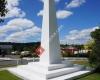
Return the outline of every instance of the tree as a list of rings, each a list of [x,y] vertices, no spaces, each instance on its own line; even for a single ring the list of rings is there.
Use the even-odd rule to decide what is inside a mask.
[[[1,18],[2,17],[4,17],[8,11],[6,7],[7,1],[5,0],[0,0],[0,23],[1,22],[5,21]]]
[[[84,45],[80,45],[76,44],[77,45],[71,45],[74,47],[78,49],[79,50],[84,49]]]
[[[94,40],[92,39],[88,41],[84,46],[85,49],[90,50],[91,50],[94,44]]]
[[[94,44],[92,48],[92,51],[89,58],[90,64],[94,67],[96,72],[100,72],[100,28],[98,29],[94,30],[96,31],[91,32],[91,36],[94,40]]]

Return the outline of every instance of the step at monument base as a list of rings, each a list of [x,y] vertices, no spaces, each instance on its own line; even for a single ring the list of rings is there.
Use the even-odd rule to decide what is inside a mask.
[[[83,74],[90,72],[89,70],[84,70],[86,69],[82,66],[78,65],[72,65],[74,66],[69,65],[71,67],[67,67],[69,66],[64,64],[62,63],[63,64],[58,64],[50,65],[48,70],[46,66],[45,67],[41,65],[37,62],[36,63],[32,62],[34,63],[30,63],[26,65],[23,65],[12,68],[7,69],[12,73],[20,77],[25,80],[61,80],[70,79],[72,76],[72,78],[80,75]]]

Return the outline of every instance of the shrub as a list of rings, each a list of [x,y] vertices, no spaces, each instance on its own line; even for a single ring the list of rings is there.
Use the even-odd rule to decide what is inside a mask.
[[[92,51],[89,57],[89,61],[92,66],[93,67],[94,67],[96,72],[100,72],[100,28],[98,29],[94,30],[96,31],[91,32],[91,36],[94,40],[94,44],[92,48]]]

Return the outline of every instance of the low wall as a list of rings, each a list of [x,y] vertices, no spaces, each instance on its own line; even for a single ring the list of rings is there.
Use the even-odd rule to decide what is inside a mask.
[[[26,64],[29,62],[26,60],[0,60],[0,66],[5,66],[16,65],[20,65],[23,64],[21,65]]]

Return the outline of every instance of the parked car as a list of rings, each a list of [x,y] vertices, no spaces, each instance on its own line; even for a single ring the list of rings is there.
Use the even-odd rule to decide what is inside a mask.
[[[32,53],[29,51],[22,51],[21,53],[21,57],[32,57]]]
[[[11,54],[14,55],[19,55],[21,53],[18,51],[12,51]]]

